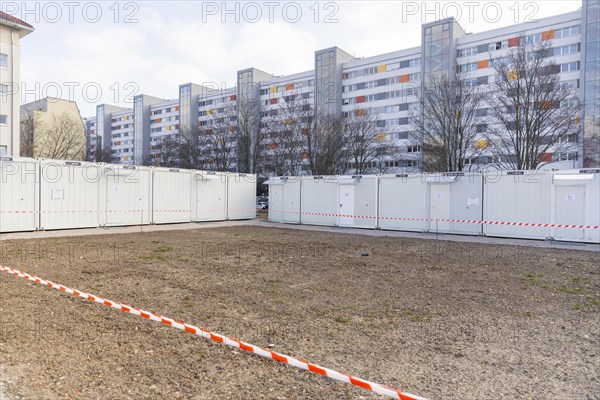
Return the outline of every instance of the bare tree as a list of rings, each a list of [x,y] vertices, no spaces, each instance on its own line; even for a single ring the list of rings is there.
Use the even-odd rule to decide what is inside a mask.
[[[265,136],[268,136],[269,142],[267,153],[271,162],[268,168],[277,175],[298,175],[303,161],[306,157],[306,132],[310,129],[313,123],[313,109],[307,99],[302,98],[301,93],[289,90],[277,109],[270,110],[264,122],[266,126]]]
[[[109,146],[102,148],[99,143],[92,159],[88,161],[98,162],[113,163],[114,163],[118,162],[118,158],[113,155],[111,147]]]
[[[40,129],[40,120],[39,115],[35,112],[28,112],[25,117],[21,120],[20,125],[20,155],[24,157],[35,157],[35,139],[36,135]]]
[[[21,155],[28,157],[38,157],[58,159],[83,160],[85,157],[86,141],[84,130],[81,121],[71,117],[66,112],[59,115],[52,115],[49,120],[44,121],[37,112],[33,111],[28,113],[21,121],[20,126],[20,140],[21,138],[20,151]]]
[[[236,108],[234,104],[229,104],[222,107],[212,110],[208,117],[206,127],[200,134],[200,146],[208,158],[211,162],[207,164],[209,169],[214,169],[220,171],[228,171],[235,165],[235,154],[237,149],[236,136]]]
[[[236,138],[237,148],[237,166],[238,172],[250,173],[254,174],[260,172],[261,167],[260,163],[263,158],[264,143],[263,126],[261,123],[261,115],[262,107],[259,98],[254,99],[238,100],[237,107],[238,107],[237,118]]]
[[[62,159],[81,160],[84,158],[86,142],[82,123],[65,113],[58,115],[52,115],[50,122],[47,125],[43,124],[41,129],[36,130],[36,134],[34,138],[36,156],[45,158],[56,159]]]
[[[196,124],[190,127],[186,126],[181,126],[178,134],[175,135],[173,140],[177,145],[177,152],[178,163],[181,168],[194,169],[202,169],[205,165],[205,160],[203,156],[203,144],[207,141],[203,134],[204,133]]]
[[[154,147],[155,153],[142,162],[147,165],[153,165],[163,167],[181,167],[180,158],[182,145],[180,140],[175,137],[162,137]]]
[[[476,111],[482,104],[486,94],[477,83],[477,79],[468,79],[464,74],[454,73],[449,76],[445,75],[433,77],[417,94],[420,107],[420,112],[413,114],[411,118],[416,134],[423,146],[423,170],[440,172],[461,171],[464,167],[466,157],[477,157],[482,149],[474,146],[478,136],[476,118]]]
[[[313,119],[313,123],[306,128],[305,134],[307,156],[310,172],[314,175],[332,175],[339,174],[344,172],[346,160],[345,141],[343,133],[343,121],[341,116],[329,114],[317,114]]]
[[[378,115],[370,109],[356,108],[349,112],[347,117],[343,120],[343,133],[349,162],[352,170],[357,174],[363,174],[368,172],[377,156],[377,146],[378,134],[382,132],[378,125]]]
[[[578,117],[581,111],[581,105],[574,88],[566,83],[561,83],[558,73],[561,67],[554,62],[549,40],[535,43],[521,36],[519,45],[512,48],[505,59],[494,62],[497,78],[493,84],[487,100],[492,112],[492,122],[489,126],[489,141],[493,144],[492,150],[502,167],[514,169],[536,169],[550,160],[547,155],[552,151],[559,152],[580,132],[581,128]]]
[[[597,109],[600,109],[600,99],[598,99],[595,104],[588,105],[588,110],[586,113],[585,129],[586,131],[583,138],[584,156],[583,164],[584,168],[596,168],[600,167],[600,118],[593,114],[597,114]]]

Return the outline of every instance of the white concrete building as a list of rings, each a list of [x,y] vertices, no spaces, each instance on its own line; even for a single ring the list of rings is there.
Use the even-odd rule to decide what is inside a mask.
[[[20,102],[19,98],[20,76],[20,39],[32,32],[35,29],[29,24],[0,11],[0,157],[5,156],[18,156],[20,151]]]

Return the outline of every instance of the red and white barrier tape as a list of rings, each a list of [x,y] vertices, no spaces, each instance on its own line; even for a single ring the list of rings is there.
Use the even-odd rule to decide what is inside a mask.
[[[470,224],[497,225],[504,225],[530,227],[568,228],[579,229],[600,229],[600,226],[594,225],[555,224],[549,223],[538,223],[516,222],[495,221],[479,220],[442,219],[428,218],[412,218],[390,217],[363,216],[343,214],[308,212],[281,211],[277,210],[270,210],[270,212],[291,214],[296,215],[305,215],[329,217],[337,217],[363,219],[387,220],[406,221],[435,222],[465,223]]]
[[[402,392],[382,385],[358,378],[310,363],[285,355],[261,348],[257,346],[233,339],[207,330],[136,308],[63,286],[19,271],[11,268],[0,265],[0,270],[8,274],[18,277],[91,301],[128,313],[188,332],[198,336],[274,360],[286,364],[356,386],[389,397],[402,400],[427,400],[422,397]]]
[[[146,212],[192,212],[196,210],[180,209],[156,209],[152,210],[132,209],[111,209],[107,210],[43,210],[39,211],[27,210],[8,210],[0,211],[0,214],[35,214],[40,213],[44,214],[73,213],[107,213],[124,212],[139,213],[143,211]],[[254,208],[247,208],[243,209],[209,209],[208,212],[247,212],[261,210]],[[198,211],[203,211],[207,209],[201,209]]]

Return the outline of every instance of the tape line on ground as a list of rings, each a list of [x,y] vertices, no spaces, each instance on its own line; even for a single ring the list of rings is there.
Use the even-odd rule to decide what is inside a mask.
[[[191,333],[195,335],[255,354],[317,374],[321,375],[371,391],[389,397],[402,400],[426,400],[425,398],[407,393],[372,382],[358,378],[323,367],[289,356],[281,354],[250,344],[221,335],[192,325],[136,308],[63,286],[41,278],[27,274],[6,266],[0,265],[0,270],[10,275],[28,280],[96,303],[147,319]]]

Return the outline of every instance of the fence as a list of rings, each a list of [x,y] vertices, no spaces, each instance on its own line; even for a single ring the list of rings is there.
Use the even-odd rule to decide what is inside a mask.
[[[23,158],[2,157],[0,161],[0,233],[45,230],[192,222],[255,218],[256,176],[252,175],[110,164]]]
[[[290,177],[274,178],[265,183],[269,186],[269,221],[277,222],[438,233],[555,240],[600,243],[600,169],[582,169],[567,171],[497,171],[470,173],[374,175],[368,176]]]

